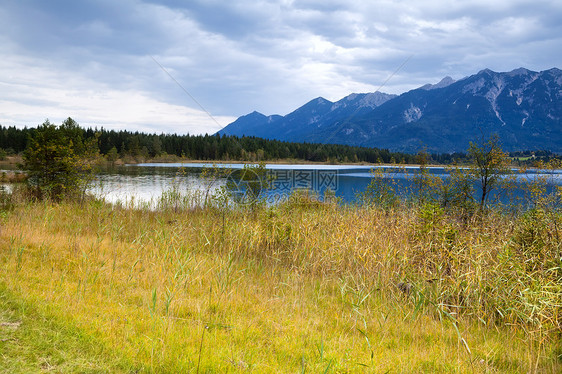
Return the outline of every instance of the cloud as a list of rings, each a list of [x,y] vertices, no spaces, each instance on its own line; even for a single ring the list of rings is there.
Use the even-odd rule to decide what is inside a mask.
[[[18,69],[19,66],[31,65],[32,61],[20,58],[0,60],[0,70],[12,72],[0,80],[0,92],[10,92],[0,98],[0,122],[4,125],[19,125],[36,126],[48,118],[56,124],[68,117],[72,117],[83,126],[100,127],[112,129],[122,129],[152,132],[178,133],[183,134],[214,133],[235,119],[231,116],[210,116],[205,112],[182,105],[171,104],[154,98],[149,93],[136,89],[115,89],[105,83],[100,83],[70,72],[60,72],[52,70],[49,66],[39,66],[23,71]]]
[[[381,91],[398,94],[428,83],[435,83],[447,74],[459,79],[487,67],[500,72],[523,66],[537,71],[562,66],[562,56],[557,52],[562,41],[562,4],[556,1],[498,0],[451,1],[445,5],[437,0],[357,2],[329,0],[240,0],[233,2],[213,0],[195,0],[188,2],[177,0],[85,0],[81,2],[25,0],[0,4],[0,23],[4,26],[0,42],[0,65],[5,73],[0,82],[1,124],[35,122],[56,116],[64,117],[78,113],[85,123],[169,131],[186,132],[186,123],[192,124],[188,132],[208,132],[216,126],[189,96],[191,95],[223,125],[238,116],[257,110],[267,114],[285,114],[319,95],[334,101],[353,92]],[[188,95],[151,59],[151,55],[188,91]]]

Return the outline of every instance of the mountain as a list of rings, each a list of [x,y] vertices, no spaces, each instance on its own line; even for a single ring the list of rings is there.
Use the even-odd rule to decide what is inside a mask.
[[[547,149],[556,152],[562,152],[562,71],[555,68],[540,72],[520,68],[509,72],[500,73],[485,69],[474,75],[455,81],[448,76],[435,85],[426,85],[397,96],[378,92],[365,94],[352,94],[334,103],[322,98],[315,99],[286,116],[267,116],[257,113],[244,116],[221,130],[221,134],[250,135],[281,140],[347,144],[383,148],[395,151],[415,152],[424,148],[432,152],[445,152],[466,151],[470,141],[475,141],[494,133],[498,134],[506,151]]]
[[[342,119],[361,116],[367,114],[380,105],[397,96],[378,92],[363,94],[352,94],[334,103],[321,97],[312,100],[286,116],[273,115],[269,117],[257,112],[240,117],[234,122],[222,129],[219,133],[227,135],[245,135],[256,136],[273,139],[300,141],[304,138],[308,138],[310,133],[314,133],[317,129],[325,124],[330,124]]]
[[[439,83],[433,85],[431,84],[427,84],[419,88],[426,90],[431,90],[433,89],[446,87],[452,84],[453,83],[455,83],[455,80],[449,76],[444,77]]]
[[[221,130],[219,133],[231,135],[247,135],[256,136],[264,138],[271,138],[271,135],[273,128],[271,124],[283,118],[282,116],[276,115],[266,116],[256,111],[253,112],[238,118],[238,119]]]

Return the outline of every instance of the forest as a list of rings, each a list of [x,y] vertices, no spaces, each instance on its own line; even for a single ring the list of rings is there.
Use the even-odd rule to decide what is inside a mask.
[[[161,134],[92,128],[82,128],[71,118],[64,120],[63,125],[73,128],[77,136],[85,141],[96,141],[100,154],[105,156],[110,161],[126,158],[129,162],[164,159],[168,156],[172,156],[195,160],[232,161],[257,161],[298,160],[311,162],[350,163],[362,162],[371,163],[391,163],[412,164],[417,163],[417,155],[400,152],[392,152],[386,149],[371,148],[333,144],[295,143],[253,137],[223,136],[219,135]],[[18,128],[14,126],[0,126],[0,158],[23,152],[37,128],[33,127]],[[466,163],[468,156],[464,153],[452,153],[450,154],[428,154],[429,161],[434,164]],[[534,161],[539,159],[546,161],[556,156],[548,151],[526,151],[509,155],[521,163]]]

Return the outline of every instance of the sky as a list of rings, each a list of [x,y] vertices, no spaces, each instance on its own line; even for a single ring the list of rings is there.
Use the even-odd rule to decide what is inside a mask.
[[[562,67],[562,1],[556,0],[418,0],[414,1],[388,0],[222,0],[1,0],[0,8],[0,124],[4,126],[36,126],[48,119],[57,125],[70,116],[82,126],[159,133],[197,134],[214,133],[240,116],[256,111],[266,114],[287,114],[318,96],[335,101],[352,93],[381,92],[400,94],[428,83],[437,83],[446,75],[458,80],[486,68],[501,72],[523,67],[536,71]]]

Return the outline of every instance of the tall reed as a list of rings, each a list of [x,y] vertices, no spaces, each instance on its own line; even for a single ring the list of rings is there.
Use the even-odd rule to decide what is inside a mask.
[[[378,371],[457,372],[517,371],[554,372],[561,368],[561,245],[555,234],[561,222],[561,214],[533,212],[519,218],[492,211],[467,221],[437,205],[343,206],[300,197],[276,206],[257,205],[248,207],[217,203],[193,206],[193,200],[181,200],[173,192],[163,197],[157,209],[113,207],[102,202],[18,204],[5,213],[0,241],[0,281],[17,294],[83,330],[151,370],[161,372],[249,371],[270,372]]]

